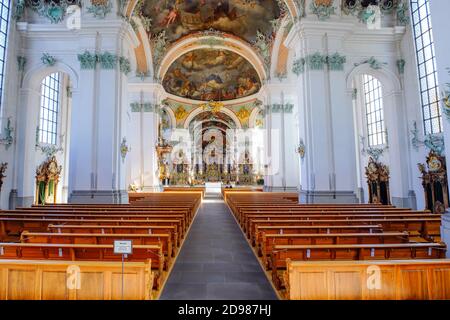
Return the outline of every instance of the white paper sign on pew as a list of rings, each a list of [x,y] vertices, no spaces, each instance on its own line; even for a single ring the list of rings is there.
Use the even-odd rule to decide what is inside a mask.
[[[132,254],[132,240],[115,240],[114,243],[114,254],[120,254],[125,255]]]

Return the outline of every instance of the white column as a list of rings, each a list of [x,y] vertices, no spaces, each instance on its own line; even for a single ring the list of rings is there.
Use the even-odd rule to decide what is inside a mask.
[[[73,93],[71,157],[70,165],[71,177],[70,189],[71,193],[69,201],[77,203],[83,202],[106,203],[123,203],[128,202],[124,170],[125,164],[121,156],[120,147],[122,140],[126,136],[126,132],[122,127],[123,119],[125,115],[124,108],[123,89],[126,84],[124,76],[120,71],[118,63],[111,70],[105,67],[99,62],[94,70],[90,69],[80,71],[80,83],[78,91]],[[92,53],[103,54],[107,52],[113,55],[119,56],[122,39],[117,37],[121,30],[120,26],[111,28],[108,32],[92,34],[85,42],[81,52],[87,50]]]
[[[327,64],[323,62],[323,67],[314,68],[308,61],[308,57],[317,54],[324,58],[337,52],[342,56],[342,34],[346,31],[323,30],[317,31],[317,23],[307,22],[299,28],[303,36],[301,47],[303,56],[307,60],[302,82],[304,95],[303,104],[303,110],[300,110],[304,127],[300,134],[306,146],[305,158],[302,164],[302,189],[299,196],[300,202],[307,203],[335,202],[340,203],[356,202],[355,187],[356,178],[355,173],[354,145],[348,142],[353,140],[354,132],[352,119],[353,115],[351,97],[346,93],[345,82],[345,72],[329,70]]]

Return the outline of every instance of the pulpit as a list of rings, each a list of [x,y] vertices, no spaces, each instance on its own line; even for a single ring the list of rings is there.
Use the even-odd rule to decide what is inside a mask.
[[[419,163],[418,166],[422,176],[422,184],[424,189],[425,203],[425,208],[435,213],[443,213],[449,205],[448,184],[447,180],[446,163],[445,157],[442,156],[431,150],[426,160],[426,165]]]

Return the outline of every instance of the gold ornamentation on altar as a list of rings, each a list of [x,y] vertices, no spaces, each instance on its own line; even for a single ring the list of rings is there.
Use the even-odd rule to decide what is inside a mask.
[[[369,162],[366,168],[366,176],[368,185],[369,197],[369,203],[390,205],[390,196],[389,181],[390,177],[389,172],[389,168],[385,165],[379,162],[377,162],[370,156]]]
[[[57,195],[57,188],[59,181],[60,176],[62,169],[62,167],[58,165],[55,155],[44,162],[37,168],[36,173],[36,199],[35,203],[37,204],[56,203]]]
[[[177,121],[183,120],[183,119],[187,117],[188,113],[184,107],[183,106],[180,106],[176,109],[175,113],[175,117]]]
[[[432,149],[426,159],[426,165],[419,163],[417,164],[422,176],[422,183],[424,190],[425,201],[426,209],[430,210],[435,213],[440,213],[444,210],[449,207],[448,184],[447,178],[446,163],[445,157],[441,156]]]

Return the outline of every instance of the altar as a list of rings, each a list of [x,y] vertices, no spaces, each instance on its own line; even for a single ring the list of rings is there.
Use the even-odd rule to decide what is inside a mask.
[[[206,182],[205,185],[205,192],[208,193],[219,193],[220,195],[222,188],[222,183],[218,182]]]

